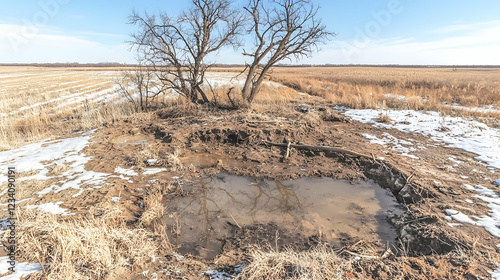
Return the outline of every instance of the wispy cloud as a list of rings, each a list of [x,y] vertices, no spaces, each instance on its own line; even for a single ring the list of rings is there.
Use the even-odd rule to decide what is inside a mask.
[[[468,31],[472,32],[475,31],[480,31],[485,29],[492,28],[500,26],[500,21],[486,21],[488,22],[483,22],[464,24],[458,24],[450,25],[438,28],[435,29],[430,31],[431,33],[442,34],[457,32],[461,32]]]
[[[14,25],[0,24],[0,42],[0,62],[9,63],[21,62],[25,63],[34,62],[102,62],[110,61],[119,62],[133,62],[133,56],[128,50],[128,45],[122,43],[110,45],[105,44],[92,40],[82,38],[80,35],[66,35],[56,28],[46,27],[39,27],[31,33],[27,33],[26,26],[18,25]]]
[[[477,65],[481,64],[488,65],[500,65],[500,57],[498,53],[500,46],[500,21],[492,21],[463,25],[451,25],[432,31],[441,33],[440,38],[433,40],[424,40],[417,38],[402,38],[402,37],[368,40],[362,44],[354,40],[337,41],[328,46],[313,58],[304,60],[305,63],[323,63],[327,62],[345,64],[351,63],[358,64],[425,64],[433,65],[442,64],[449,65],[456,64]]]

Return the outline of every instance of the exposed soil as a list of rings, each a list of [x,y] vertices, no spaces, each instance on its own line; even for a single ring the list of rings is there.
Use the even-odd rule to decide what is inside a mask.
[[[459,278],[474,279],[489,278],[499,255],[498,241],[482,228],[464,224],[459,227],[450,227],[443,218],[445,209],[452,208],[468,213],[486,212],[487,206],[476,204],[464,208],[462,203],[472,195],[462,185],[466,183],[484,184],[484,176],[490,176],[492,171],[473,159],[474,155],[458,149],[446,147],[423,136],[379,128],[351,121],[327,106],[317,105],[298,106],[294,104],[277,108],[263,106],[256,112],[245,110],[224,110],[212,111],[202,107],[186,111],[172,109],[160,112],[147,120],[127,120],[98,129],[85,153],[94,157],[85,167],[89,170],[112,173],[117,166],[128,168],[135,166],[139,171],[148,164],[137,156],[144,149],[154,150],[160,159],[176,153],[183,167],[166,165],[167,170],[159,173],[132,177],[132,183],[119,178],[110,179],[107,186],[66,201],[62,206],[73,212],[84,213],[88,207],[112,203],[110,198],[120,196],[118,204],[127,209],[127,218],[132,228],[143,213],[144,197],[154,184],[169,184],[173,186],[165,198],[166,212],[165,220],[172,234],[187,232],[176,222],[175,203],[199,193],[197,188],[190,189],[190,182],[222,173],[255,178],[282,181],[306,177],[325,177],[354,183],[371,180],[391,192],[405,211],[391,220],[398,238],[390,247],[392,254],[384,254],[388,248],[379,240],[371,240],[352,234],[330,244],[339,250],[339,254],[351,259],[355,257],[352,253],[364,254],[369,249],[374,258],[361,258],[352,278],[363,279],[455,279]],[[109,279],[123,278],[152,279],[142,271],[156,272],[159,279],[172,278],[205,279],[204,270],[217,268],[232,273],[235,265],[249,263],[248,251],[256,245],[276,247],[293,246],[299,251],[329,240],[325,234],[304,232],[298,235],[274,222],[239,222],[242,216],[233,216],[233,220],[224,215],[224,233],[205,248],[201,246],[206,240],[188,245],[172,240],[179,248],[177,253],[165,252],[158,261],[120,268],[109,275]],[[408,158],[377,144],[371,144],[361,134],[369,133],[377,136],[387,132],[400,139],[412,139],[419,146],[426,146],[418,154],[419,159]],[[273,142],[335,147],[366,155],[360,156],[339,152],[291,148],[288,158],[286,148],[266,144],[262,140]],[[463,162],[458,166],[452,167],[450,156]],[[60,201],[64,193],[56,194]]]

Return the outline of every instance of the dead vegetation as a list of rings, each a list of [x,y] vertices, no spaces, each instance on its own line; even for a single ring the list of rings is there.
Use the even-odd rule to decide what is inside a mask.
[[[449,69],[381,68],[358,68],[354,67],[346,68],[339,67],[335,68],[320,67],[316,68],[282,68],[276,69],[270,80],[278,82],[302,92],[321,97],[336,105],[359,109],[369,108],[374,109],[383,109],[387,108],[415,110],[434,110],[448,114],[464,116],[500,118],[500,73],[498,69],[460,69],[456,71]],[[486,110],[492,106],[494,110]],[[484,110],[479,109],[484,106]]]
[[[150,259],[159,246],[151,233],[141,228],[129,229],[123,220],[119,209],[104,209],[97,215],[92,215],[85,217],[63,217],[45,212],[29,210],[18,210],[17,242],[18,254],[31,263],[43,263],[43,270],[34,277],[41,279],[102,279],[114,269],[120,266],[132,266]]]
[[[357,277],[350,271],[353,271],[352,262],[338,256],[332,249],[325,246],[319,246],[311,250],[300,252],[292,249],[288,249],[283,251],[255,249],[251,251],[250,256],[253,261],[244,269],[237,279],[247,279],[249,280],[260,279],[351,279]]]

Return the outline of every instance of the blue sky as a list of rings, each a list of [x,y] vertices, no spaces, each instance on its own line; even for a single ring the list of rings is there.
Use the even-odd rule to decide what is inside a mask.
[[[298,63],[369,64],[476,64],[500,65],[500,0],[478,0],[474,1],[450,0],[315,0],[321,7],[319,14],[329,29],[339,34],[310,58],[303,59]],[[0,12],[0,63],[27,62],[109,62],[134,63],[134,56],[126,42],[134,28],[125,22],[132,9],[153,13],[162,10],[174,16],[191,1],[155,0],[134,1],[130,0],[26,0],[22,1],[2,1]],[[243,58],[240,53],[228,48],[208,59],[222,63],[243,63]],[[239,0],[235,5],[241,5],[247,1]]]

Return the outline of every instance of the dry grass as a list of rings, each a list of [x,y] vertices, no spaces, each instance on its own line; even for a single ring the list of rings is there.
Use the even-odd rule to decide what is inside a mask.
[[[82,71],[63,69],[54,69],[27,67],[0,67],[0,74],[0,144],[0,150],[5,150],[43,139],[66,135],[77,130],[85,130],[98,127],[106,123],[111,123],[121,118],[134,114],[134,108],[127,102],[114,102],[122,97],[114,95],[113,79],[121,73],[114,71]]]
[[[149,238],[153,236],[142,228],[129,229],[121,218],[121,212],[117,209],[108,209],[100,217],[78,218],[65,218],[44,212],[29,210],[18,210],[17,245],[18,250],[17,255],[21,256],[31,263],[44,263],[44,272],[40,272],[35,278],[54,279],[102,279],[111,271],[117,267],[130,263],[138,263],[148,260],[156,252],[158,245]]]
[[[282,86],[277,86],[263,83],[261,90],[255,99],[253,106],[266,105],[271,105],[282,106],[301,97],[298,92],[288,87]],[[204,91],[208,94],[211,99],[219,104],[229,106],[244,106],[244,103],[241,97],[241,88],[237,86],[234,86],[229,95],[227,94],[232,87],[226,86],[212,88],[204,87]]]
[[[300,252],[290,249],[280,252],[272,250],[267,251],[261,250],[253,250],[251,253],[252,262],[244,269],[237,279],[246,279],[250,280],[257,279],[267,279],[271,280],[278,279],[352,279],[352,263],[338,256],[334,251],[323,246],[318,246],[317,248],[307,251]]]
[[[155,184],[144,199],[144,206],[145,210],[142,214],[140,220],[140,224],[143,224],[147,226],[150,226],[152,222],[161,219],[164,215],[165,211],[165,207],[163,203],[163,199],[166,192],[170,187],[169,185],[167,186]]]
[[[147,143],[143,143],[140,149],[134,153],[134,154],[129,160],[128,164],[142,168],[147,166],[166,167],[173,171],[182,170],[184,167],[182,163],[179,158],[179,154],[178,150],[175,150],[171,153],[166,153],[160,154],[155,146]]]
[[[447,114],[458,114],[463,116],[490,117],[500,118],[500,111],[468,110],[470,108],[493,105],[496,109],[500,110],[500,69],[429,69],[407,68],[340,68],[280,68],[275,70],[271,80],[282,83],[299,91],[324,98],[334,104],[360,109],[365,108],[387,108],[420,110],[424,109],[441,111]],[[462,106],[453,108],[449,105]]]

